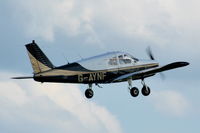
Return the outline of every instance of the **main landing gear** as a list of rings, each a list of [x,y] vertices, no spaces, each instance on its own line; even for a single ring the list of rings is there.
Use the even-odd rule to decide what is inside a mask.
[[[89,99],[93,97],[94,93],[92,89],[92,84],[90,84],[92,83],[88,84],[89,88],[85,90],[85,97]],[[100,88],[103,88],[98,84],[96,83],[94,84]]]
[[[132,87],[132,79],[129,79],[128,81],[130,93],[133,97],[137,97],[138,96],[140,91],[139,90],[137,87]],[[141,90],[141,92],[143,95],[144,96],[148,96],[150,93],[151,92],[149,87],[145,84],[144,80],[141,81],[141,82],[143,86]],[[85,94],[86,98],[88,98],[89,99],[93,97],[94,93],[92,89],[92,84],[89,84],[89,85],[88,89],[85,90]],[[96,84],[98,87],[103,88],[97,84]]]
[[[89,87],[90,88],[86,89],[85,94],[86,98],[90,99],[91,98],[93,97],[94,93],[92,89],[92,84],[89,84]]]
[[[133,97],[137,97],[139,94],[139,89],[136,87],[132,87],[132,79],[129,79],[128,81],[130,93]],[[149,87],[145,84],[144,80],[141,81],[141,82],[143,86],[141,91],[143,95],[144,96],[148,96],[150,93],[151,92]]]

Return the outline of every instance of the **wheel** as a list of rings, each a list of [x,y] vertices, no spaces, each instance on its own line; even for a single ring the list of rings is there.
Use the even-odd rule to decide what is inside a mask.
[[[92,98],[94,93],[92,89],[87,89],[85,92],[86,99],[87,98],[89,99]]]
[[[149,87],[144,85],[142,89],[142,93],[144,96],[148,96],[150,93],[151,92]]]
[[[130,89],[130,92],[133,97],[137,97],[139,94],[139,89],[136,87],[134,87]]]

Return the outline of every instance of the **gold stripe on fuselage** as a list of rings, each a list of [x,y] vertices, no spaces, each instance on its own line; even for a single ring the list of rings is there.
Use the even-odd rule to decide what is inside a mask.
[[[115,72],[128,70],[135,69],[139,69],[143,67],[145,68],[143,69],[153,68],[151,67],[156,67],[159,65],[157,64],[146,64],[148,65],[143,65],[131,66],[119,68],[109,69],[105,70],[89,71],[80,71],[66,70],[58,69],[54,69],[44,72],[34,75],[37,76],[62,76],[60,75],[65,76],[70,76],[84,74],[96,73],[101,72],[105,73],[106,72]]]

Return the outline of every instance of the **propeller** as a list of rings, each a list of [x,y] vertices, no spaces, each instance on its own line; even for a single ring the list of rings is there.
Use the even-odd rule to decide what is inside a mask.
[[[155,60],[155,58],[154,57],[151,49],[149,45],[146,50],[147,54],[151,60]]]
[[[162,72],[159,73],[162,80],[165,80],[166,78],[165,74]]]
[[[146,50],[147,54],[151,60],[155,60],[155,59],[150,46],[148,46]],[[159,73],[162,80],[165,80],[166,78],[166,76],[162,73],[161,72]]]

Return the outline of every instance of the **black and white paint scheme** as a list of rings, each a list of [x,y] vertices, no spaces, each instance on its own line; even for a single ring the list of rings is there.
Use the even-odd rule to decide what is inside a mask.
[[[132,80],[140,80],[143,86],[141,91],[144,96],[148,96],[151,92],[149,87],[145,83],[144,79],[148,77],[154,76],[155,74],[172,69],[183,67],[189,65],[189,63],[181,61],[168,64],[164,66],[159,66],[159,63],[155,61],[155,59],[151,51],[150,47],[147,48],[147,53],[150,59],[148,60],[144,60],[138,59],[130,54],[123,52],[116,51],[103,54],[84,59],[71,63],[61,66],[55,67],[35,42],[33,39],[32,43],[25,45],[32,65],[34,75],[30,77],[15,77],[12,79],[27,79],[32,78],[36,81],[40,82],[69,83],[88,84],[88,90],[87,88],[84,95],[88,98],[92,98],[94,93],[92,89],[92,84],[102,87],[98,84],[106,84],[120,82],[128,82],[130,93],[133,97],[137,97],[139,94],[139,89],[132,86]]]

